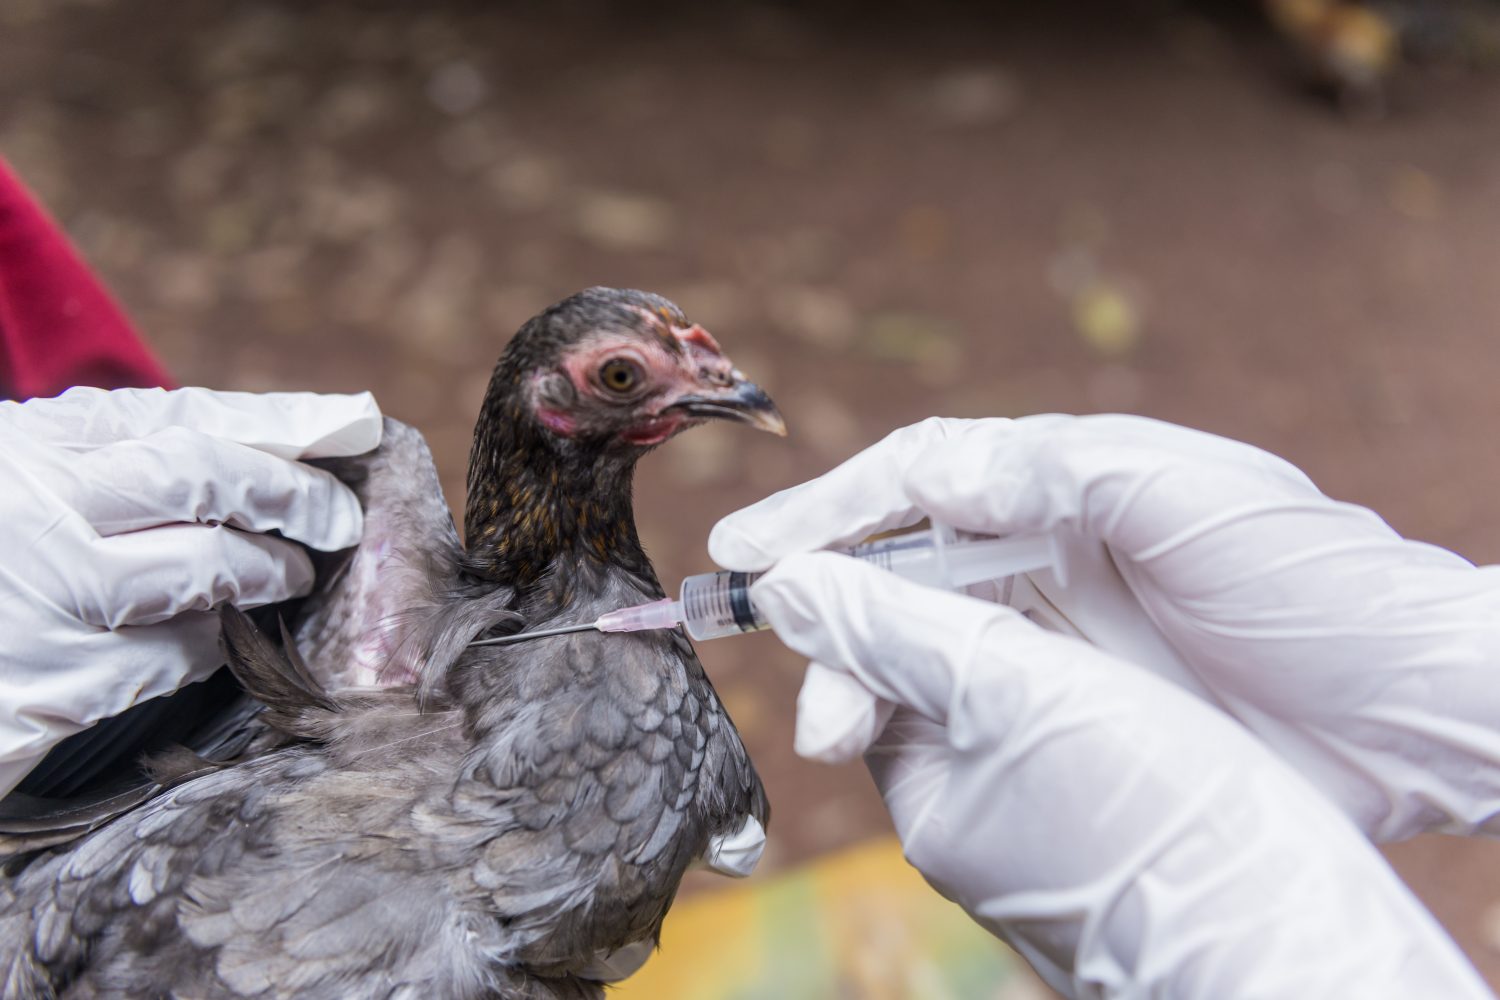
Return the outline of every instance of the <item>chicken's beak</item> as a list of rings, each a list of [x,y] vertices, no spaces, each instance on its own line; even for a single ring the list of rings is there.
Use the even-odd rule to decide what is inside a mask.
[[[668,408],[695,417],[733,420],[781,436],[787,436],[785,422],[769,396],[757,385],[747,379],[723,354],[716,341],[699,325],[674,329],[670,331],[682,347],[692,373],[685,381],[685,394],[672,401]]]
[[[781,436],[787,436],[785,422],[772,400],[758,385],[740,377],[722,391],[700,392],[682,397],[673,402],[671,407],[695,417],[729,419]]]

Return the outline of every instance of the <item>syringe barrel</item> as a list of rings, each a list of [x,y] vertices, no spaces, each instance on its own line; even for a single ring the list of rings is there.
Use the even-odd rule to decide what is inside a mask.
[[[684,579],[681,594],[682,621],[690,637],[700,640],[765,629],[768,625],[750,598],[749,587],[764,574],[722,571],[691,576]],[[834,550],[870,562],[882,568],[904,573],[918,582],[937,583],[917,565],[908,566],[915,554],[919,563],[932,551],[931,533],[923,531]]]
[[[704,640],[767,628],[767,624],[749,598],[749,587],[763,574],[722,571],[689,576],[683,580],[680,600],[683,625],[693,639]]]
[[[838,550],[924,585],[953,588],[1053,565],[1058,557],[1049,538],[975,539],[970,536],[948,542],[945,553],[938,550],[932,530],[894,536]],[[686,577],[681,590],[682,621],[691,638],[703,640],[767,628],[767,624],[750,598],[749,588],[763,574],[725,571]]]

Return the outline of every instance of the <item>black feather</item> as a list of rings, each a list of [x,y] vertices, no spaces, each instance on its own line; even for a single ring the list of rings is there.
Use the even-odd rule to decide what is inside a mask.
[[[277,618],[284,645],[278,649],[245,613],[230,605],[220,607],[221,643],[229,668],[249,696],[265,706],[261,718],[276,730],[294,738],[317,739],[321,735],[324,716],[337,710],[336,706],[306,667],[284,623]]]

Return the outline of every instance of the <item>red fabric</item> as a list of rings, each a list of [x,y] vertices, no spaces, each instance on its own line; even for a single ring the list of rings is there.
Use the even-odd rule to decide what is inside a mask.
[[[22,399],[55,395],[74,385],[90,385],[104,388],[166,386],[172,381],[64,235],[0,157],[0,398]]]

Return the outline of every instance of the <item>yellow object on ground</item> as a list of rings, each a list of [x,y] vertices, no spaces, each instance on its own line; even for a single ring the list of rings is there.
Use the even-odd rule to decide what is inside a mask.
[[[768,879],[754,879],[723,891],[687,899],[673,908],[664,927],[661,950],[634,976],[610,992],[613,1000],[999,1000],[1006,997],[1034,996],[1031,976],[1015,955],[969,920],[961,909],[937,895],[905,861],[893,837],[852,848],[803,869]]]

